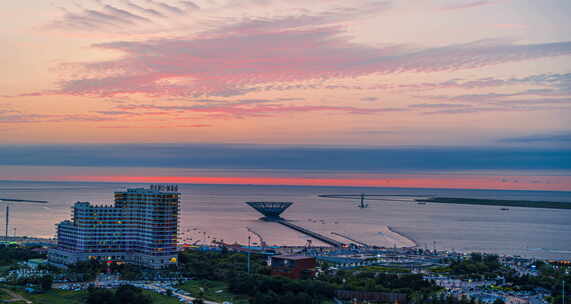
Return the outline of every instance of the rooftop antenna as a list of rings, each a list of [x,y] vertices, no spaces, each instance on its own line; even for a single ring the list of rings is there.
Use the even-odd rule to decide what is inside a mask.
[[[19,203],[49,203],[46,201],[30,200],[14,199],[4,198],[0,198],[0,202],[6,202],[5,219],[5,239],[7,240],[9,236],[9,224],[10,206],[9,202],[10,203],[18,202]]]

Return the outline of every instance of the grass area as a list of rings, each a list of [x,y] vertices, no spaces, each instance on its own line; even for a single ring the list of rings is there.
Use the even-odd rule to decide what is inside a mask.
[[[411,273],[410,269],[406,268],[396,267],[376,266],[365,266],[363,267],[354,268],[353,271],[378,272],[381,273]]]
[[[484,199],[458,198],[442,197],[432,197],[434,198],[422,199],[416,199],[417,202],[443,203],[452,204],[479,205],[499,206],[510,207],[544,208],[555,209],[571,209],[571,203],[558,202],[538,201],[530,201],[508,200]]]
[[[0,300],[10,299],[10,296],[1,289],[0,290]]]
[[[198,294],[201,287],[205,288],[205,299],[220,302],[229,301],[235,304],[247,304],[248,300],[244,298],[239,298],[233,295],[228,292],[224,283],[212,281],[191,281],[180,286],[180,288],[193,293],[193,296]],[[30,294],[20,289],[16,290],[12,289],[17,293],[36,304],[83,304],[83,299],[87,292],[85,291],[66,291],[53,289],[46,293]],[[171,297],[146,290],[142,293],[152,296],[153,304],[177,304],[181,303],[175,297]],[[7,294],[0,290],[0,300],[11,299]],[[332,304],[336,302],[332,301],[324,301],[323,304]],[[217,290],[223,290],[223,293],[216,293]],[[14,304],[18,304],[21,302],[10,302]]]
[[[186,282],[178,287],[184,290],[190,292],[193,297],[199,296],[202,287],[205,300],[209,300],[219,302],[229,301],[235,304],[247,304],[248,300],[244,297],[237,296],[231,293],[228,289],[227,285],[223,282],[218,281],[202,280],[192,280]]]
[[[181,303],[177,300],[177,298],[159,294],[155,292],[144,290],[143,293],[146,294],[150,295],[153,301],[153,304],[177,304]]]
[[[0,274],[3,274],[8,272],[11,266],[9,265],[7,266],[0,266]]]
[[[88,291],[66,291],[53,289],[46,293],[30,294],[22,290],[13,290],[35,304],[84,304],[83,300]],[[171,297],[146,290],[142,290],[144,294],[150,295],[153,300],[153,304],[177,304],[181,303],[174,297]],[[14,304],[18,302],[10,302]]]
[[[86,291],[69,291],[57,290],[53,289],[44,293],[30,294],[21,290],[15,291],[20,294],[25,298],[31,301],[35,304],[82,304],[84,296],[86,295]]]

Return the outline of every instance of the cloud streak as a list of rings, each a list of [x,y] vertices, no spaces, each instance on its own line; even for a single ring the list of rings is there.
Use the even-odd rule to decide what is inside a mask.
[[[81,122],[100,122],[116,120],[110,115],[73,114],[34,114],[18,113],[14,114],[10,113],[6,114],[0,112],[0,124],[30,123],[38,123]]]
[[[220,115],[237,118],[271,116],[286,113],[332,112],[337,112],[349,114],[365,115],[382,113],[387,112],[398,112],[409,111],[405,108],[367,108],[348,106],[307,105],[262,104],[268,101],[245,100],[234,102],[214,102],[209,104],[199,105],[164,105],[142,104],[129,104],[116,106],[117,112],[138,110],[149,111],[163,111],[185,113],[197,113],[213,115]],[[145,115],[149,112],[144,112]]]
[[[217,37],[221,34],[226,35],[231,34],[248,35],[265,33],[278,32],[286,30],[314,28],[321,26],[328,26],[340,24],[358,19],[362,19],[388,11],[392,6],[390,2],[386,1],[365,1],[354,7],[341,7],[310,14],[307,13],[303,14],[283,16],[277,16],[266,18],[254,17],[246,18],[240,21],[220,26],[214,30],[208,33]]]
[[[495,87],[517,85],[525,85],[542,86],[547,87],[547,89],[541,90],[529,90],[521,92],[517,95],[529,95],[533,94],[538,95],[571,95],[571,73],[566,73],[564,74],[537,74],[524,77],[503,79],[493,78],[484,78],[471,81],[466,81],[462,82],[458,81],[451,81],[439,84],[442,87],[454,87],[470,89],[477,88]]]
[[[484,0],[478,0],[476,1],[472,1],[460,3],[458,3],[455,1],[456,3],[450,4],[441,8],[441,10],[446,11],[450,11],[468,9],[473,8],[490,5],[498,3],[500,1]]]
[[[571,110],[571,74],[539,74],[524,77],[503,79],[493,78],[485,78],[469,81],[455,79],[438,83],[425,83],[414,85],[414,88],[426,89],[430,90],[435,89],[460,88],[465,89],[482,89],[524,85],[531,88],[524,90],[520,89],[510,93],[498,93],[494,92],[486,93],[476,93],[456,95],[436,95],[414,96],[421,99],[444,102],[434,106],[427,103],[426,107],[440,107],[438,105],[449,109],[434,112],[434,114],[441,113],[462,113],[492,111],[523,111],[546,110]],[[465,109],[450,109],[454,107],[458,107],[461,103]],[[457,104],[450,102],[459,102]]]
[[[571,42],[532,44],[517,44],[508,41],[492,40],[434,48],[415,49],[405,45],[386,46],[380,48],[356,44],[349,41],[338,28],[327,27],[302,30],[292,30],[228,36],[212,35],[190,38],[162,39],[139,42],[121,41],[97,44],[97,48],[122,52],[123,56],[119,60],[86,63],[79,66],[80,77],[62,82],[59,94],[109,96],[138,93],[154,96],[187,96],[194,97],[206,95],[221,96],[241,95],[252,90],[254,85],[362,76],[376,73],[385,74],[409,72],[436,72],[475,68],[509,62],[565,55],[571,55]]]
[[[165,15],[156,10],[151,8],[147,8],[128,0],[122,0],[121,2],[127,7],[138,12],[139,13],[144,14],[151,17],[155,17],[162,18],[166,17]]]
[[[560,133],[536,134],[532,135],[517,137],[513,137],[509,138],[501,139],[500,142],[507,143],[530,143],[528,144],[537,143],[562,143],[571,144],[571,132],[564,132]]]
[[[134,28],[143,24],[154,24],[158,20],[163,20],[172,16],[182,16],[186,15],[192,11],[200,9],[197,5],[190,1],[181,1],[179,6],[170,5],[161,1],[145,0],[144,3],[138,3],[133,0],[120,0],[120,5],[113,5],[107,4],[103,1],[96,0],[97,8],[91,7],[77,6],[75,10],[59,7],[63,14],[60,18],[48,24],[48,28],[77,31],[91,31],[112,30]]]

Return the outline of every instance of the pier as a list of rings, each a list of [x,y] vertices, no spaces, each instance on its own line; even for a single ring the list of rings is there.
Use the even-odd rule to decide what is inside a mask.
[[[294,224],[285,220],[279,220],[275,222],[277,222],[285,226],[302,233],[312,237],[332,246],[337,247],[343,247],[345,244],[333,239],[318,233],[305,228]]]
[[[355,243],[364,247],[370,247],[369,245],[361,241],[359,241],[353,238],[343,234],[335,232],[331,232],[331,234],[339,236],[351,241]]]
[[[264,215],[262,220],[280,223],[281,224],[289,228],[297,231],[321,241],[329,245],[336,247],[343,247],[345,244],[321,234],[310,230],[287,221],[279,216],[294,203],[290,202],[261,201],[260,201],[254,202],[246,202],[248,205]]]

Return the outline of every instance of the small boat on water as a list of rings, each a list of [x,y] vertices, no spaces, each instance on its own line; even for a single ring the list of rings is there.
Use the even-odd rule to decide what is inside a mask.
[[[499,210],[504,211],[508,211],[511,209],[507,208],[503,207],[505,208],[502,208]]]
[[[426,205],[426,202],[417,202],[418,205]]]

